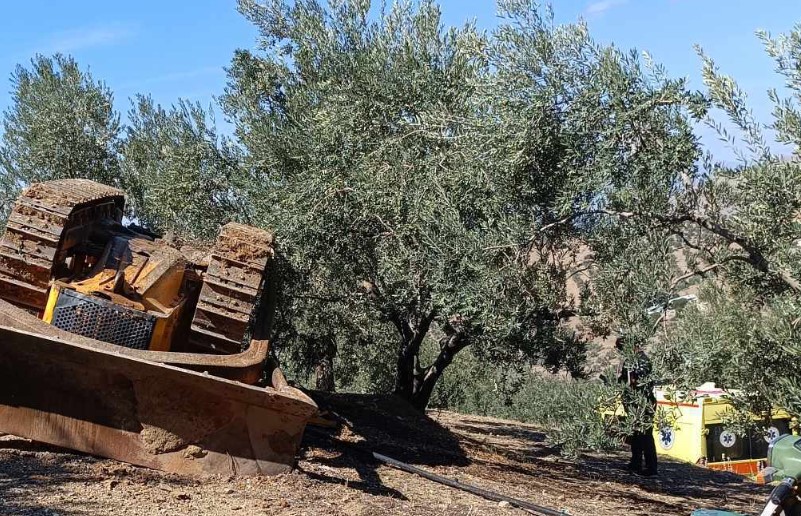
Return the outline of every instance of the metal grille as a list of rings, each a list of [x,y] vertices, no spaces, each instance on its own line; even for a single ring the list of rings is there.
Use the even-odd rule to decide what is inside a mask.
[[[155,317],[145,313],[123,307],[99,298],[88,296],[69,290],[61,290],[53,312],[52,325],[72,333],[102,341],[134,349],[148,349],[155,323]]]

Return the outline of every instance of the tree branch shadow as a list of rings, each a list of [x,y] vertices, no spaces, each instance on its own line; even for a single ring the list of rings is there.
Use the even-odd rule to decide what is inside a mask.
[[[373,451],[407,463],[424,466],[465,466],[471,463],[462,449],[458,437],[441,425],[394,396],[387,396],[309,392],[322,411],[340,424],[338,429],[327,429],[308,427],[304,437],[304,448],[316,450],[314,454],[307,453],[303,460],[306,464],[299,469],[312,478],[325,482],[339,484],[374,495],[407,500],[406,496],[396,489],[384,485],[378,472],[381,463],[372,456]],[[359,476],[359,481],[348,480],[339,474],[351,469]]]

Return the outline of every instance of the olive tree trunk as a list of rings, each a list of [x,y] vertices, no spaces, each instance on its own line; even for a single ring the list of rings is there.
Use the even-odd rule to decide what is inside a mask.
[[[469,344],[469,339],[461,324],[457,326],[452,322],[445,326],[445,335],[439,341],[440,351],[433,363],[426,367],[421,367],[419,360],[420,347],[427,333],[433,318],[433,313],[412,331],[412,327],[408,325],[409,330],[401,333],[412,337],[403,341],[398,354],[396,378],[394,393],[409,402],[412,406],[421,411],[425,410],[430,400],[437,382],[445,370],[452,362],[455,355]]]

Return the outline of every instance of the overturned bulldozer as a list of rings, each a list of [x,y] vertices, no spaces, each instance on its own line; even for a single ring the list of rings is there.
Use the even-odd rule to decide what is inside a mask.
[[[291,468],[307,421],[318,411],[312,400],[286,382],[279,368],[269,360],[269,333],[274,303],[272,269],[273,243],[270,233],[234,222],[223,227],[212,249],[182,249],[143,230],[122,225],[124,197],[121,191],[87,180],[76,179],[36,183],[24,191],[13,207],[0,246],[0,431],[122,461],[175,473],[241,475],[278,474]]]

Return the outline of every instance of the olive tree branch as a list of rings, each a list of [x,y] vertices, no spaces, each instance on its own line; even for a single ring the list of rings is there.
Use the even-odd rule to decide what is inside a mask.
[[[625,220],[635,218],[655,222],[664,227],[670,227],[686,223],[690,223],[702,228],[722,238],[728,242],[736,244],[746,253],[745,260],[758,271],[771,275],[777,278],[796,293],[801,293],[801,282],[788,271],[784,269],[776,267],[768,261],[761,249],[749,239],[724,226],[719,222],[707,216],[691,213],[668,215],[653,212],[623,211],[601,209],[573,213],[559,220],[541,227],[528,241],[532,242],[539,234],[557,226],[566,224],[580,217],[594,215],[605,215],[612,216]]]

